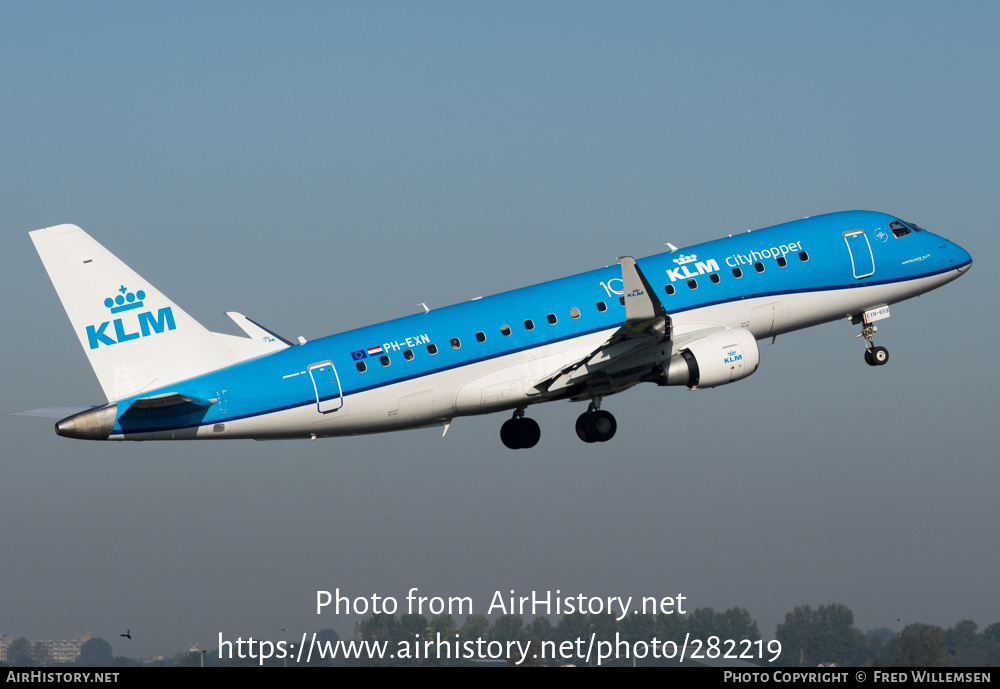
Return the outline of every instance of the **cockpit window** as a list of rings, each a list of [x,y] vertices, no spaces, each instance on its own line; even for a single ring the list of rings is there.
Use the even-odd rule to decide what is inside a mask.
[[[912,229],[916,232],[921,232],[925,229],[921,227],[915,224],[915,223],[904,221],[906,225]]]
[[[898,238],[905,236],[911,233],[910,228],[903,222],[897,220],[890,222],[889,226],[894,236]]]

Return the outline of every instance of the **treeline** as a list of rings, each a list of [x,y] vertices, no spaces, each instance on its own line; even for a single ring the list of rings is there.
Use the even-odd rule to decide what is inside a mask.
[[[467,641],[536,643],[553,642],[557,645],[593,637],[605,641],[623,640],[630,643],[659,641],[683,644],[686,637],[707,642],[711,636],[724,640],[755,642],[763,638],[755,621],[746,609],[735,607],[723,612],[701,607],[688,614],[626,615],[619,621],[614,615],[573,613],[562,617],[555,625],[548,617],[537,617],[528,623],[519,615],[505,615],[491,621],[484,615],[469,615],[460,623],[447,614],[428,619],[422,615],[372,615],[358,625],[358,641],[386,643],[395,651],[402,644],[421,645],[421,653],[409,653],[410,658],[314,659],[309,665],[469,665],[470,661],[442,658],[423,652],[438,639],[453,644]],[[1000,623],[994,623],[980,631],[975,621],[964,620],[947,630],[927,624],[909,624],[898,633],[886,627],[864,632],[854,626],[854,615],[846,605],[834,604],[817,607],[801,606],[786,614],[784,622],[778,624],[773,637],[781,643],[781,655],[772,665],[814,667],[822,663],[834,663],[844,666],[872,666],[967,667],[1000,665]],[[112,656],[110,643],[94,638],[83,644],[79,661],[57,667],[136,665],[136,660]],[[167,660],[142,664],[160,666],[258,665],[260,660],[248,658],[219,661],[217,649],[205,652],[182,652]],[[7,647],[7,665],[22,666],[51,665],[41,653],[41,648],[21,637]],[[337,644],[337,632],[327,629],[317,633],[319,642]],[[294,660],[271,658],[264,665],[295,665]],[[765,659],[753,661],[765,666],[771,653],[764,653]],[[747,646],[737,646],[737,654]]]
[[[482,639],[504,643],[508,641],[552,641],[557,644],[594,637],[598,640],[613,641],[617,638],[630,642],[671,641],[681,645],[685,639],[706,641],[713,636],[723,641],[758,641],[762,638],[756,622],[746,609],[735,607],[722,612],[702,607],[687,615],[628,615],[619,620],[612,614],[591,615],[579,613],[564,616],[555,625],[546,617],[537,617],[528,624],[518,615],[501,616],[491,623],[483,615],[471,615],[460,625],[448,614],[429,619],[421,615],[374,615],[360,624],[360,640],[387,642],[395,648],[402,642],[426,642],[439,638],[460,641]],[[915,666],[928,667],[1000,665],[1000,623],[994,623],[979,633],[976,622],[964,620],[947,630],[932,625],[912,624],[898,632],[885,628],[864,632],[855,627],[853,613],[846,605],[832,604],[813,609],[809,606],[796,607],[777,627],[773,638],[781,642],[781,655],[774,665],[814,667],[822,663],[835,663],[842,666]],[[402,661],[368,660],[361,664],[441,665],[435,657]],[[772,654],[764,653],[764,661],[753,661],[764,666]],[[747,647],[736,645],[736,655]]]

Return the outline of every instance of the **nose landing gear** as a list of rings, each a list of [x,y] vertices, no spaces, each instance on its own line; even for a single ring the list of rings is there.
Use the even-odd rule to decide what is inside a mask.
[[[866,348],[864,356],[866,363],[871,366],[881,366],[888,362],[889,354],[887,349],[880,346],[877,347],[873,345],[874,335],[877,331],[877,327],[871,323],[865,323],[862,328],[862,332],[855,336],[864,338]]]

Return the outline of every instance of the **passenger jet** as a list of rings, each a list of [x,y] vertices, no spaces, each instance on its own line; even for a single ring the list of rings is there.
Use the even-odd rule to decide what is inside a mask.
[[[965,249],[910,222],[878,212],[849,211],[808,218],[678,249],[636,260],[626,256],[608,267],[361,328],[311,341],[290,342],[238,312],[228,313],[246,337],[210,332],[77,226],[63,225],[36,230],[30,236],[109,402],[94,407],[26,412],[60,418],[54,428],[60,436],[93,440],[268,439],[333,437],[448,425],[457,417],[506,411],[512,415],[500,428],[502,444],[511,449],[531,448],[540,440],[540,427],[525,414],[531,405],[560,399],[589,403],[574,425],[579,438],[588,443],[609,441],[618,429],[614,416],[601,406],[604,399],[640,383],[703,389],[737,382],[758,370],[758,340],[847,317],[860,328],[865,360],[872,367],[886,364],[889,351],[874,344],[877,321],[888,318],[890,306],[941,286],[967,272],[973,261]]]

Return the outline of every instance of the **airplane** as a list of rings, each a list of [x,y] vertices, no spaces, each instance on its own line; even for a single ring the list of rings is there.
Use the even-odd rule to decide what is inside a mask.
[[[757,341],[845,317],[861,327],[865,361],[872,366],[886,365],[889,350],[873,344],[878,322],[890,316],[889,307],[955,280],[972,266],[972,256],[960,246],[893,215],[867,211],[847,211],[811,217],[678,249],[636,260],[628,255],[603,268],[438,309],[422,308],[424,312],[310,341],[290,342],[238,312],[227,313],[246,336],[212,333],[75,225],[58,225],[29,233],[108,401],[92,407],[37,410],[24,414],[59,418],[54,431],[63,437],[93,440],[135,440],[320,438],[444,426],[445,435],[455,417],[512,411],[499,430],[503,444],[510,449],[532,448],[540,439],[539,424],[524,414],[531,405],[557,400],[589,402],[574,426],[581,441],[606,442],[616,434],[617,422],[601,401],[642,382],[700,390],[737,382],[755,373],[761,360]]]

